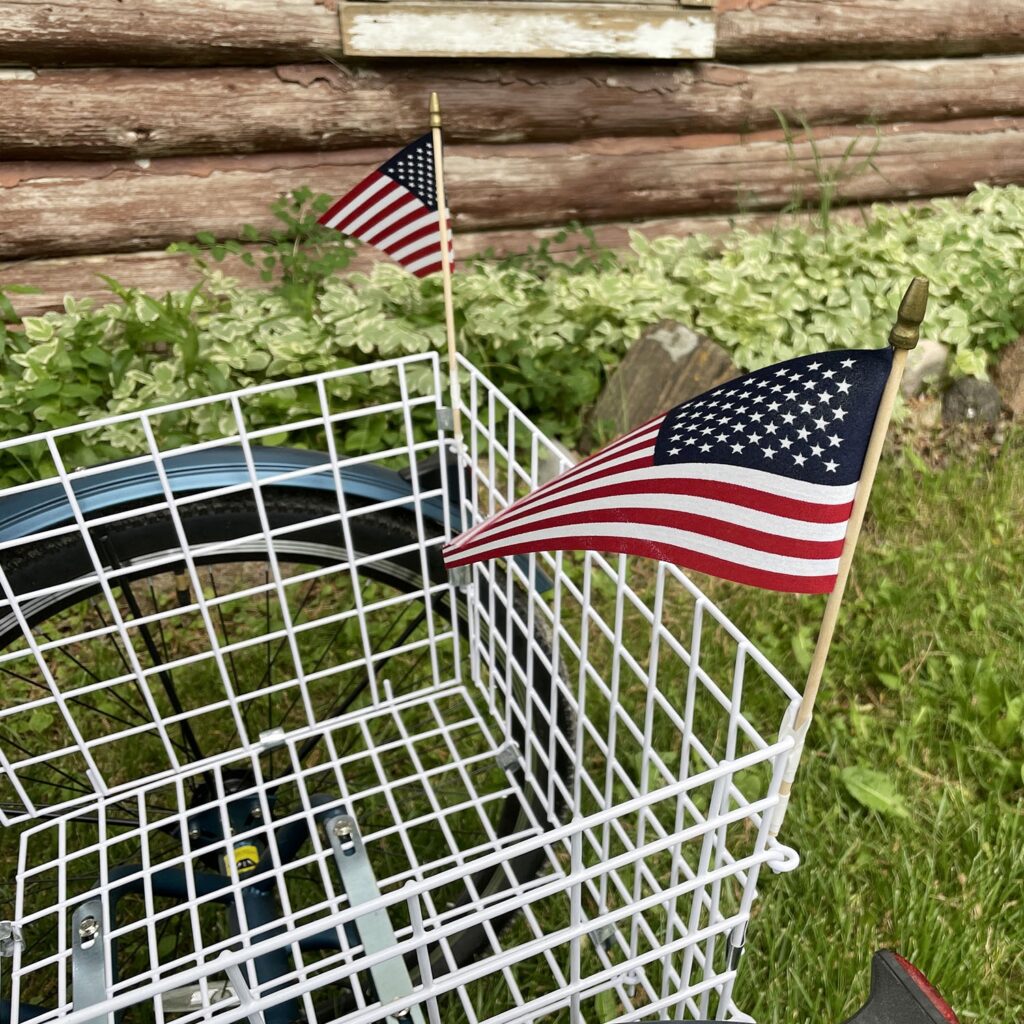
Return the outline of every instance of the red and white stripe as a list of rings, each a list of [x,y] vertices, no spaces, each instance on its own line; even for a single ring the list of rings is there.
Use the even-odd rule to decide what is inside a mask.
[[[379,249],[418,277],[423,277],[442,269],[441,246],[438,213],[427,206],[412,192],[377,169],[339,200],[319,219],[319,223],[355,237]],[[448,218],[449,262],[453,263],[450,214]]]
[[[591,550],[651,557],[730,580],[767,589],[805,593],[827,593],[833,588],[857,485],[823,485],[795,480],[773,473],[720,464],[680,464],[655,466],[653,460],[655,442],[664,417],[656,418],[454,540],[444,551],[445,566],[453,568],[485,559],[553,550]]]

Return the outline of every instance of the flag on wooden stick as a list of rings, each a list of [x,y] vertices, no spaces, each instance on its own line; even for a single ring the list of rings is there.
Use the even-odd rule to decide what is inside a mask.
[[[823,594],[833,589],[870,437],[893,361],[891,349],[837,351],[787,360],[720,385],[640,427],[456,539],[444,549],[445,565],[451,568],[490,558],[552,550],[592,550],[647,556],[763,589]]]
[[[439,224],[434,152],[432,134],[426,134],[406,147],[374,171],[329,208],[318,222],[357,238],[379,249],[418,277],[423,277],[442,270],[442,245]],[[449,213],[448,218],[449,262],[452,256]]]

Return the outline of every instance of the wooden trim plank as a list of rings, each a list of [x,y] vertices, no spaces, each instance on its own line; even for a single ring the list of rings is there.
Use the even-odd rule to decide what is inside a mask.
[[[537,1],[494,4],[470,0],[410,0],[386,3],[348,1],[339,6],[343,51],[347,56],[374,57],[514,58],[619,57],[661,60],[714,57],[715,21],[713,13],[695,9],[641,8],[627,4],[578,6]]]
[[[778,127],[777,110],[797,127],[801,117],[813,125],[926,121],[993,116],[1024,116],[1024,56],[962,60],[834,62],[742,66],[710,63],[650,67],[631,62],[407,62],[377,66],[285,65],[269,68],[0,70],[0,152],[8,159],[127,159],[196,154],[340,149],[403,144],[424,130],[428,94],[436,88],[444,106],[446,140],[454,142],[505,143],[572,141],[584,138],[753,131]]]
[[[876,134],[849,127],[819,130],[814,141],[788,140],[778,131],[748,135],[702,135],[679,138],[616,138],[572,143],[450,147],[446,163],[456,233],[557,223],[758,211],[781,208],[800,193],[813,202],[821,175],[850,168],[869,155],[874,168],[839,182],[838,202],[860,202],[965,193],[979,180],[996,185],[1024,182],[1024,117],[885,125]],[[205,230],[229,238],[247,221],[264,232],[277,225],[267,206],[276,197],[302,185],[338,196],[390,155],[390,147],[318,153],[283,153],[245,156],[81,163],[44,161],[0,164],[0,258],[152,249]]]
[[[472,0],[477,6],[500,7],[507,3],[535,3],[558,4],[565,7],[613,6],[658,7],[667,7],[675,9],[691,7],[698,8],[713,8],[718,0]],[[408,3],[410,0],[361,0],[361,2],[376,3]],[[340,5],[354,0],[338,0]]]

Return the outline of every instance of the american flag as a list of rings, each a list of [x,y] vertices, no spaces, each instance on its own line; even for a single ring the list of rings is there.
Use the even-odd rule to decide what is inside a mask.
[[[431,135],[427,134],[410,144],[368,176],[329,208],[319,219],[320,224],[339,230],[379,249],[420,278],[442,269],[441,244],[434,172],[434,155]],[[451,264],[451,237],[449,216],[449,260]]]
[[[719,386],[646,423],[456,539],[444,549],[445,565],[451,568],[490,558],[555,550],[593,550],[647,556],[734,581],[780,592],[826,593],[832,590],[872,426],[891,365],[891,349],[839,351],[797,358],[759,370]]]

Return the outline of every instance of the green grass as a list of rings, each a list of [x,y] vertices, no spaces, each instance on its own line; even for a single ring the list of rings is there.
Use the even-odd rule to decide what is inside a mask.
[[[920,966],[966,1021],[1011,1021],[1024,1019],[1024,787],[1024,688],[1021,683],[1024,612],[1020,583],[1024,538],[1017,525],[1024,510],[1024,439],[1017,433],[996,449],[986,438],[934,435],[898,439],[883,461],[782,839],[801,851],[802,867],[793,874],[765,879],[737,990],[739,1004],[764,1024],[844,1021],[866,996],[870,952],[894,946]],[[727,610],[795,681],[803,676],[821,607],[820,602],[723,587],[718,595]],[[844,787],[842,772],[863,767],[882,773],[895,789],[885,814],[859,804]]]

